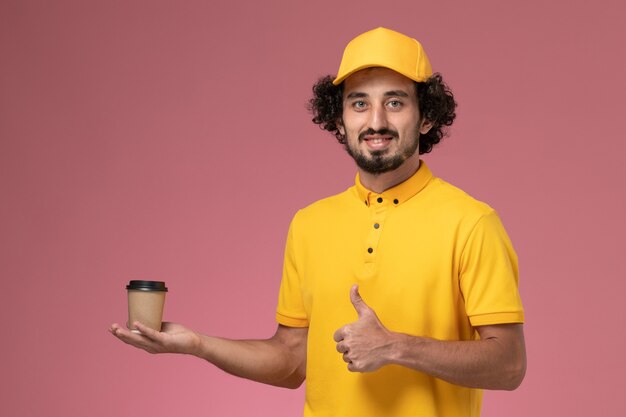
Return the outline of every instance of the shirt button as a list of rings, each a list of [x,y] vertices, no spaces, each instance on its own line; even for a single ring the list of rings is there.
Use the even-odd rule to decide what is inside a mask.
[[[395,199],[393,200],[394,204],[398,204],[399,202],[399,200],[397,199]]]
[[[374,226],[375,229],[378,229],[380,227],[378,223],[375,223]]]
[[[372,249],[371,247],[367,249],[368,253],[370,253],[370,255],[373,251],[373,247]]]
[[[377,200],[378,203],[382,203],[383,201],[382,197],[378,197]]]

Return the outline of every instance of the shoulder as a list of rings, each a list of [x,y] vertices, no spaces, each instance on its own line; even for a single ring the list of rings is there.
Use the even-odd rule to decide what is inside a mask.
[[[327,220],[336,219],[347,213],[354,213],[354,210],[360,208],[358,196],[354,186],[353,186],[340,193],[316,201],[305,207],[298,210],[293,219],[292,224],[302,225],[319,223],[320,220]]]
[[[300,213],[305,216],[314,216],[346,207],[350,207],[356,200],[356,191],[353,186],[337,194],[318,200],[299,210]]]
[[[494,209],[485,202],[478,200],[459,188],[439,178],[434,177],[422,194],[427,206],[434,210],[440,211],[448,215],[456,215],[464,217],[476,218],[477,219],[486,215],[495,213]]]

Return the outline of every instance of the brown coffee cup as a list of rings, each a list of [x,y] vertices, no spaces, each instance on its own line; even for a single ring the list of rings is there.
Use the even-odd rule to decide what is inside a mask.
[[[128,291],[128,314],[129,312],[127,327],[136,333],[141,333],[131,325],[137,321],[155,330],[160,331],[161,329],[163,312],[166,292],[168,291],[164,282],[157,281],[131,280],[126,287]]]

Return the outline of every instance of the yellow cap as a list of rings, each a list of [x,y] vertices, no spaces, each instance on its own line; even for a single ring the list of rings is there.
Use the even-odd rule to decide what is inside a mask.
[[[424,81],[432,75],[432,71],[430,63],[421,44],[416,40],[393,30],[380,27],[359,35],[350,42],[345,49],[337,76],[333,82],[334,85],[338,85],[348,77],[359,70],[372,67],[384,67],[395,71],[415,81]]]

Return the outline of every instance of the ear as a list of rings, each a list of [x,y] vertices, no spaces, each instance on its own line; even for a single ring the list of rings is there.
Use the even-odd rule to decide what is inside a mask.
[[[432,127],[433,127],[434,123],[429,120],[425,119],[422,122],[419,130],[421,135],[423,135],[429,132]]]
[[[342,136],[345,136],[345,127],[344,129],[343,123],[341,119],[337,119],[335,123],[337,128],[339,132]]]

